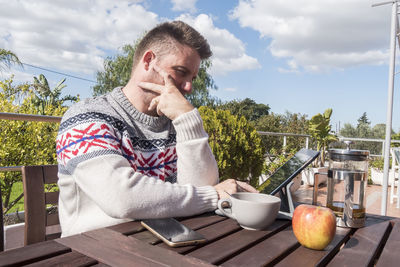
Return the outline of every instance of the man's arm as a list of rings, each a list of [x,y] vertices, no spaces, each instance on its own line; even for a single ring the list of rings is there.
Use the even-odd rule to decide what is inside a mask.
[[[195,109],[182,94],[175,85],[174,78],[154,64],[153,69],[163,77],[164,81],[164,85],[145,82],[140,82],[139,86],[144,89],[159,94],[150,102],[149,110],[157,109],[157,114],[166,116],[172,120],[177,132],[177,151],[180,146],[178,157],[178,181],[183,184],[188,183],[196,184],[206,182],[209,184],[214,184],[219,198],[224,198],[230,196],[226,193],[232,194],[239,191],[258,192],[255,188],[245,183],[231,179],[225,181],[219,184],[215,185],[218,181],[218,168],[214,157],[208,144],[208,137],[204,130],[200,116],[197,111],[192,111]],[[197,119],[192,118],[195,123],[191,122],[191,117],[197,112]],[[187,129],[196,129],[193,131],[187,131]]]
[[[127,161],[116,155],[107,155],[107,156],[95,158],[86,161],[78,165],[75,170],[73,175],[77,185],[87,195],[109,216],[115,218],[129,218],[133,219],[170,217],[185,216],[206,212],[214,209],[218,198],[213,187],[209,186],[195,187],[191,185],[186,185],[172,184],[153,177],[149,177],[134,171]]]
[[[153,68],[164,80],[164,85],[152,83],[142,82],[139,84],[142,88],[158,94],[150,103],[149,110],[156,109],[159,116],[164,115],[172,120],[174,126],[177,133],[177,137],[178,173],[178,183],[183,184],[189,183],[195,185],[214,185],[218,183],[218,169],[217,164],[208,143],[208,136],[203,127],[202,120],[199,113],[176,87],[174,79],[165,71],[154,65]]]
[[[177,133],[177,143],[178,167],[178,183],[183,184],[189,183],[197,186],[212,185],[216,185],[218,182],[218,168],[214,156],[208,143],[208,136],[204,129],[201,117],[197,109],[191,111],[181,115],[173,121],[173,124]]]

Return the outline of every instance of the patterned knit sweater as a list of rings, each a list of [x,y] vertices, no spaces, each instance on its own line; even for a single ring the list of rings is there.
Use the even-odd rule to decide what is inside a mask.
[[[62,237],[135,219],[165,217],[188,216],[216,209],[218,195],[213,186],[218,182],[218,171],[215,159],[208,144],[208,137],[203,127],[201,118],[197,109],[181,115],[173,121],[165,117],[153,117],[142,113],[135,109],[119,87],[103,96],[82,101],[72,106],[63,117],[57,138],[57,155],[59,167],[59,214],[62,231]]]

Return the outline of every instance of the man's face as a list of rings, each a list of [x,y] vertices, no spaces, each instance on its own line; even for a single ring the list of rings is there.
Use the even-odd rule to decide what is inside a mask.
[[[153,63],[168,73],[175,81],[175,85],[180,91],[184,95],[192,92],[192,81],[196,78],[199,68],[201,60],[197,52],[190,47],[178,44],[178,46],[176,50],[160,57],[156,55],[156,59]],[[155,83],[163,84],[164,82],[161,76],[157,72],[154,78]]]

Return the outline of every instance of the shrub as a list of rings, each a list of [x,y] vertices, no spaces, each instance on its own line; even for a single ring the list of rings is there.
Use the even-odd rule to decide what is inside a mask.
[[[52,164],[56,163],[56,158],[55,141],[59,124],[48,122],[37,122],[10,120],[0,120],[0,166],[10,166],[33,165]],[[0,81],[0,105],[2,108],[2,112],[11,113],[38,114],[40,109],[34,103],[35,94],[31,89],[29,84],[13,85],[12,79]],[[0,184],[2,192],[4,213],[11,212],[22,205],[22,195],[15,196],[12,192],[14,184],[21,182],[21,172],[0,172]],[[61,116],[67,108],[58,103],[54,105],[49,104],[44,106],[42,111],[46,115]],[[14,206],[19,203],[18,207]]]
[[[205,106],[198,108],[204,123],[204,127],[209,136],[209,140],[210,146],[213,152],[219,168],[220,180],[231,178],[250,182],[250,185],[257,186],[258,182],[258,178],[261,174],[264,162],[264,155],[265,149],[262,145],[260,136],[255,129],[243,116],[239,118],[233,115],[228,110],[214,110]]]

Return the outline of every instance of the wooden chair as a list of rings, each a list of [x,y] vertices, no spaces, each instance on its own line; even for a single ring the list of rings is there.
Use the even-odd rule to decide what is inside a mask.
[[[391,186],[390,199],[390,203],[393,204],[393,201],[396,197],[397,201],[396,207],[400,209],[400,187],[399,183],[400,175],[400,148],[395,147],[390,149],[392,158],[392,164],[393,180]],[[397,192],[395,195],[395,188],[397,184]]]
[[[55,208],[48,208],[49,205],[58,205],[58,200],[59,192],[45,192],[45,185],[57,183],[58,179],[58,165],[43,165],[41,166],[23,166],[22,169],[23,187],[24,193],[25,221],[25,226],[24,243],[27,245],[43,241],[57,238],[61,236],[59,223],[58,210],[54,211]]]

